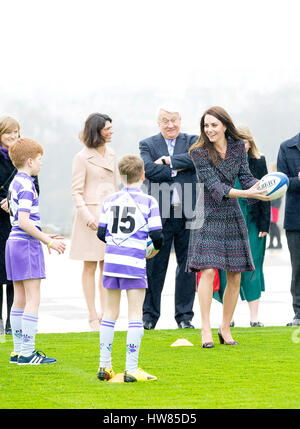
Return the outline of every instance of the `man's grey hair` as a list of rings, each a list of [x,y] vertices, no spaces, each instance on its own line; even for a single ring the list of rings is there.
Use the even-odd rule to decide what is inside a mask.
[[[158,120],[159,120],[161,115],[161,111],[165,111],[169,113],[178,113],[179,116],[181,116],[179,111],[178,109],[178,105],[173,104],[169,103],[162,103],[157,109],[156,115],[157,119]]]

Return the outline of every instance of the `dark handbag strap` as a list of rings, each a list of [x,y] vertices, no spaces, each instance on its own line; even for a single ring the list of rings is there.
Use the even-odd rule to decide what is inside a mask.
[[[16,173],[17,169],[15,167],[11,174],[8,178],[4,183],[4,184],[0,186],[0,190],[6,189],[5,188],[5,186],[9,183]]]

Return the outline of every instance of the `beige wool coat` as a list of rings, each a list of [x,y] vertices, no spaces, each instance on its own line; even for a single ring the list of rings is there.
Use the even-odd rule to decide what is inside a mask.
[[[116,156],[114,150],[106,145],[106,152],[103,157],[96,149],[86,147],[76,154],[73,161],[72,170],[72,197],[75,204],[75,213],[72,230],[72,235],[70,249],[70,258],[85,261],[99,261],[104,260],[105,244],[98,239],[97,232],[88,227],[87,223],[93,219],[98,223],[103,201],[109,195],[117,191],[116,166]]]

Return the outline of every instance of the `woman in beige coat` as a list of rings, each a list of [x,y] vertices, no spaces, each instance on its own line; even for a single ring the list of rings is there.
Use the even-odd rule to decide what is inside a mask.
[[[117,190],[116,171],[116,156],[114,151],[106,145],[112,139],[112,120],[105,114],[93,113],[87,118],[83,131],[80,136],[85,146],[74,158],[72,172],[72,197],[75,204],[76,210],[73,226],[70,253],[70,259],[83,260],[82,284],[89,315],[89,322],[91,329],[95,331],[99,330],[100,322],[103,312],[103,291],[102,278],[105,244],[100,241],[97,236],[98,221],[101,209],[102,203],[106,196]],[[100,318],[97,314],[95,303],[95,275],[98,262],[100,271],[99,282],[100,310]]]

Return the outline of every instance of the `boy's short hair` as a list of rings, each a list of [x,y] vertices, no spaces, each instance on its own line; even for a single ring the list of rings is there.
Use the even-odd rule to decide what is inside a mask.
[[[12,162],[17,169],[24,167],[24,166],[29,158],[35,159],[39,154],[43,155],[43,149],[41,145],[35,141],[31,139],[27,138],[18,138],[9,148],[9,156]]]
[[[143,161],[139,156],[130,154],[128,154],[123,156],[120,160],[118,164],[118,167],[120,175],[124,177],[125,176],[129,185],[133,183],[135,183],[141,180],[142,175],[144,171],[144,165]]]

